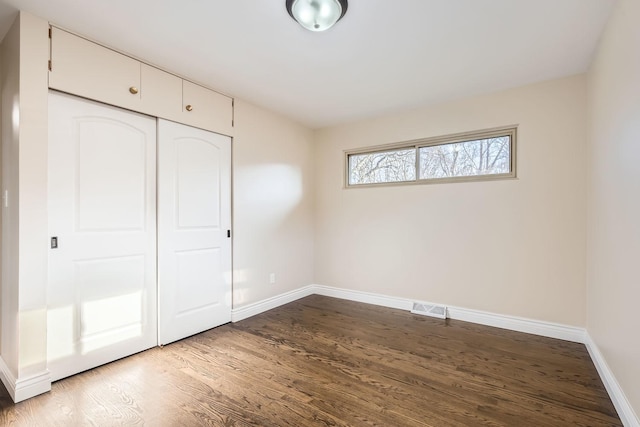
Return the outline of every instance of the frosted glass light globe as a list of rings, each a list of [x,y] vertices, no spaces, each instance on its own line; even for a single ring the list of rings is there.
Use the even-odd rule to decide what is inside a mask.
[[[343,15],[343,8],[341,3],[337,0],[294,0],[291,6],[290,12],[296,21],[305,28],[311,31],[325,31],[334,25]]]

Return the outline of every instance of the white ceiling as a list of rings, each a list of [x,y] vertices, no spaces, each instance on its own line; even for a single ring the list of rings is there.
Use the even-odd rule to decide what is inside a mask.
[[[295,23],[286,12],[284,0],[0,0],[0,37],[4,35],[17,10],[22,9],[92,39],[231,95],[284,114],[313,129],[433,104],[583,72],[587,70],[614,0],[350,0],[346,16],[328,32],[320,33],[308,32]]]

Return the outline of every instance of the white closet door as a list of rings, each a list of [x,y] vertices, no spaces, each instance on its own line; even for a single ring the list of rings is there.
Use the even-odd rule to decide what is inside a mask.
[[[49,92],[49,234],[56,237],[58,247],[50,249],[48,295],[48,364],[54,381],[157,345],[156,230],[156,119],[66,95]]]
[[[158,238],[159,344],[166,344],[231,321],[231,240],[227,235],[231,221],[231,190],[230,167],[231,138],[221,135],[158,119]]]

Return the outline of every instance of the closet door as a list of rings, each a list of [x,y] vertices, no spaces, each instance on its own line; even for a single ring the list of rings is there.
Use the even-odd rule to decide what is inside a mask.
[[[221,135],[158,119],[158,245],[159,343],[166,344],[231,321],[231,240],[228,236],[231,220],[231,188],[230,169],[231,138]]]
[[[48,306],[48,364],[54,381],[157,345],[156,228],[156,119],[66,95],[49,92],[49,228],[52,238],[49,261]]]

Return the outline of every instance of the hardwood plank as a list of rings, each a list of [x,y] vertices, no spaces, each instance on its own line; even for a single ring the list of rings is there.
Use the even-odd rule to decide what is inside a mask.
[[[226,325],[161,348],[155,348],[52,384],[52,392],[15,405],[3,390],[0,394],[0,425],[23,426],[113,426],[121,425],[182,426],[435,426],[621,426],[619,419],[584,345],[457,321],[435,319],[386,308],[313,295],[235,324]]]

